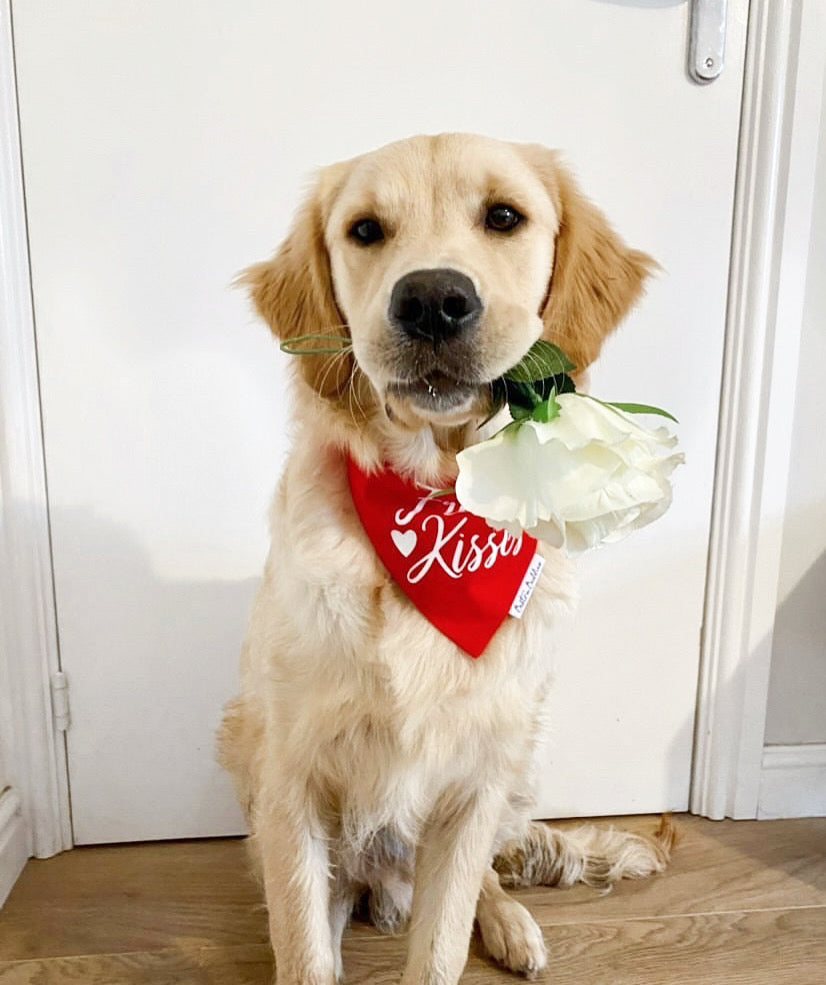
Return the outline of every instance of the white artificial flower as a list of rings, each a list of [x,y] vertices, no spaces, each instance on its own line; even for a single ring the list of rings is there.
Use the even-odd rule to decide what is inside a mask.
[[[491,438],[458,453],[459,474],[456,484],[456,498],[465,509],[518,536],[523,531],[576,555],[600,544],[615,542],[664,514],[672,499],[670,474],[685,457],[673,451],[677,439],[664,427],[647,430],[622,411],[575,392],[555,397],[561,412],[547,423],[529,419],[507,427]]]

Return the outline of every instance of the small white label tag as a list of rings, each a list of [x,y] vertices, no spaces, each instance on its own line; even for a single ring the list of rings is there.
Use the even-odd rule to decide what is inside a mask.
[[[545,562],[542,555],[536,554],[530,564],[516,593],[508,614],[521,619],[521,617],[537,583],[541,571]]]

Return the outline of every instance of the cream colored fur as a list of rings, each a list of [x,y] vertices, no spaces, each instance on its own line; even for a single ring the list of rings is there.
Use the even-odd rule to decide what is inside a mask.
[[[491,956],[511,969],[533,976],[546,965],[543,937],[525,908],[506,895],[491,864],[502,845],[496,865],[511,883],[588,881],[600,883],[659,870],[667,860],[669,834],[652,841],[616,833],[565,836],[529,822],[533,753],[543,729],[553,644],[575,598],[572,564],[559,552],[549,551],[539,585],[522,620],[507,618],[480,659],[472,660],[425,620],[393,583],[364,535],[350,499],[344,468],[348,453],[367,468],[385,462],[425,483],[455,477],[455,451],[480,437],[476,427],[489,410],[489,381],[516,362],[539,335],[561,342],[583,370],[637,296],[652,260],[627,248],[579,191],[551,151],[463,135],[414,138],[325,170],[277,255],[243,275],[259,311],[281,339],[316,331],[352,339],[353,353],[295,357],[294,443],[271,514],[272,545],[241,657],[241,694],[227,706],[220,737],[220,758],[235,777],[265,889],[279,985],[331,985],[342,976],[340,938],[357,897],[369,890],[371,915],[379,926],[392,931],[410,923],[405,985],[453,985],[464,967],[474,916]],[[460,360],[477,386],[469,397],[436,412],[392,392],[399,358],[386,314],[393,283],[410,269],[453,266],[470,276],[486,307],[479,334]],[[523,228],[503,237],[483,227],[486,206],[510,201],[527,217]],[[381,221],[386,240],[367,248],[353,243],[348,230],[364,214]]]

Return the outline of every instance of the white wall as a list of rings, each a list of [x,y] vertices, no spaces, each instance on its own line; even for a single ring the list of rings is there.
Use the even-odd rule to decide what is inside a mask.
[[[774,632],[771,679],[765,740],[767,744],[826,743],[826,79],[824,87],[814,209],[797,391],[779,590],[779,600]]]

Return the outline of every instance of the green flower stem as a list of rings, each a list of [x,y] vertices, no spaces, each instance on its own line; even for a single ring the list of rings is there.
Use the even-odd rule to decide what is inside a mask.
[[[314,334],[306,334],[291,338],[280,343],[280,350],[291,355],[309,355],[338,354],[352,349],[352,342],[349,338],[336,335]],[[321,346],[305,345],[303,344],[317,342],[335,343],[335,345]]]

